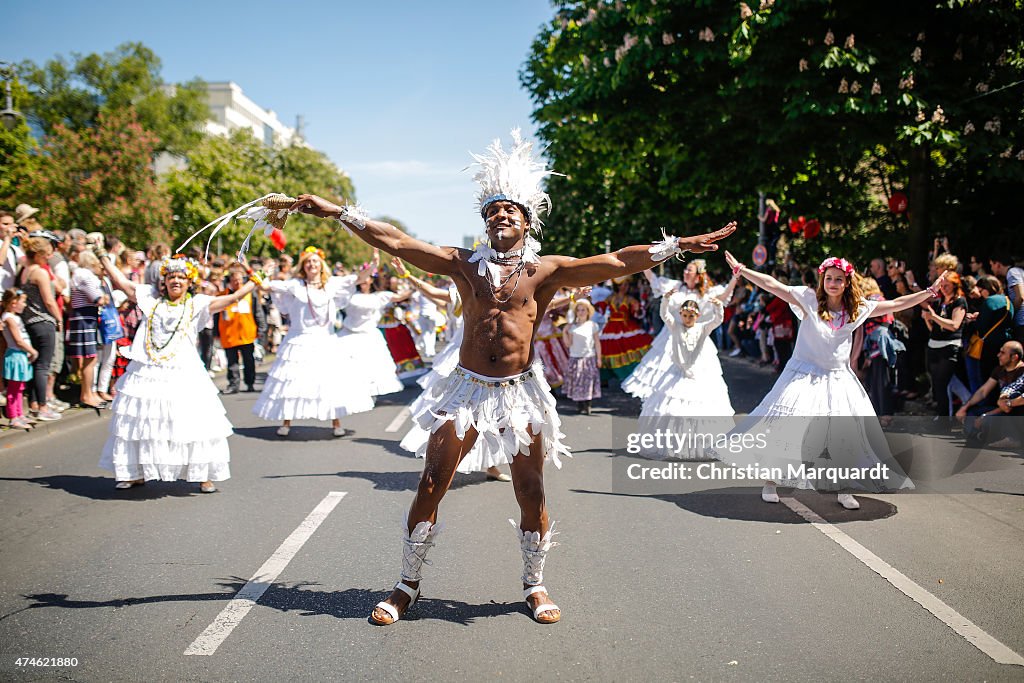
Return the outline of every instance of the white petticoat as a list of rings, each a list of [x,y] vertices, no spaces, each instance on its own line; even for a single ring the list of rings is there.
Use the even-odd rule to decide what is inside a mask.
[[[228,437],[233,431],[216,388],[197,354],[173,365],[144,364],[133,360],[116,385],[117,394],[113,403],[109,437],[104,447],[99,466],[114,472],[117,481],[126,481],[140,479],[170,481],[185,479],[190,482],[221,481],[230,478]]]
[[[727,387],[721,375],[701,371],[696,365],[689,374],[674,364],[670,364],[663,374],[650,388],[648,396],[643,399],[640,418],[672,418],[665,421],[665,425],[680,434],[686,432],[697,435],[711,435],[726,434],[734,425],[732,417],[735,413],[730,401]],[[659,458],[677,458],[687,460],[713,460],[712,449],[703,447],[705,443],[714,444],[714,440],[693,439],[687,441],[685,446],[675,446],[670,450],[644,451],[645,456]]]
[[[570,451],[564,444],[555,400],[543,376],[542,365],[535,363],[528,372],[509,377],[490,377],[471,372],[459,366],[443,381],[436,383],[418,399],[419,407],[412,411],[413,427],[402,443],[403,448],[411,450],[415,447],[417,457],[425,457],[429,435],[448,422],[454,422],[456,436],[463,440],[470,427],[478,431],[477,441],[458,467],[460,473],[480,472],[495,465],[510,464],[517,454],[528,455],[534,434],[541,434],[543,456],[561,468],[561,456],[571,457]]]
[[[642,400],[650,396],[659,381],[673,366],[670,329],[666,325],[658,332],[650,348],[632,372],[621,384],[622,391]],[[694,366],[697,372],[702,376],[716,376],[721,378],[723,373],[717,347],[709,339],[703,345]]]
[[[842,467],[870,467],[880,463],[888,465],[892,474],[882,483],[864,479],[826,483],[782,477],[775,482],[783,486],[829,490],[852,488],[879,491],[915,487],[893,457],[864,388],[848,366],[825,370],[807,362],[790,359],[774,386],[755,409],[737,425],[733,433],[762,435],[766,446],[714,456],[739,466],[754,465],[781,468],[784,473],[789,465],[820,458],[822,452],[829,450],[831,460],[814,462],[814,466],[831,465]]]
[[[389,351],[384,337],[378,329],[372,328],[365,332],[355,332],[344,328],[338,336],[341,346],[342,357],[354,357],[355,363],[351,366],[353,382],[361,386],[368,386],[371,395],[376,396],[403,391],[404,386],[397,376],[395,363]]]
[[[374,401],[367,383],[362,383],[361,362],[345,354],[346,348],[337,336],[326,330],[310,330],[286,340],[269,372],[263,389],[253,408],[253,413],[266,420],[275,421],[305,419],[328,420],[374,409]]]

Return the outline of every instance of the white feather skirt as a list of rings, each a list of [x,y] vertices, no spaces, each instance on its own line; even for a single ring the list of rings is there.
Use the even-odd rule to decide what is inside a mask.
[[[437,382],[421,396],[412,414],[414,425],[402,443],[403,448],[416,451],[417,457],[425,457],[429,435],[448,422],[453,422],[457,438],[463,439],[471,427],[478,432],[477,441],[457,469],[462,473],[479,472],[493,466],[509,464],[517,454],[528,455],[534,434],[541,434],[543,456],[561,468],[561,456],[572,456],[564,442],[555,400],[543,376],[543,367],[535,363],[529,371],[518,376],[499,378],[483,376],[458,367],[443,381]],[[491,386],[497,382],[507,383],[507,386]]]

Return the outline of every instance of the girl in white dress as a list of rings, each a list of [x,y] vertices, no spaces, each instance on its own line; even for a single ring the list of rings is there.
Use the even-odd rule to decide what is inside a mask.
[[[264,282],[263,289],[271,292],[275,304],[290,320],[290,326],[252,411],[262,419],[283,422],[276,434],[287,437],[294,419],[332,420],[333,436],[345,436],[339,420],[344,416],[373,409],[374,402],[367,387],[358,381],[361,376],[355,359],[344,354],[342,342],[333,331],[337,308],[346,306],[353,294],[358,275],[328,276],[323,250],[308,246],[301,255],[293,278]]]
[[[680,305],[687,299],[695,299],[701,307],[700,321],[706,321],[712,313],[711,309],[703,304],[712,297],[727,301],[726,285],[712,285],[706,271],[706,260],[696,259],[686,264],[682,282],[657,275],[651,270],[643,271],[651,285],[653,294],[661,296],[662,300],[672,299],[671,309],[673,316],[677,316]],[[670,340],[671,332],[665,325],[655,337],[651,347],[629,377],[621,383],[624,391],[642,400],[649,396],[654,386],[674,364]],[[704,366],[707,373],[722,377],[722,370],[718,355],[718,350],[714,343],[703,344],[699,362]]]
[[[197,335],[213,315],[250,294],[261,277],[250,272],[250,281],[231,294],[216,297],[192,293],[200,282],[197,262],[184,257],[162,260],[159,285],[144,285],[131,282],[110,260],[101,246],[94,248],[113,284],[139,306],[144,319],[126,356],[131,359],[125,373],[117,382],[109,436],[102,453],[100,467],[114,471],[117,489],[126,489],[152,479],[171,481],[183,478],[191,482],[201,482],[201,491],[208,494],[217,490],[213,482],[230,478],[228,439],[233,430],[213,383],[197,351]]]
[[[759,435],[765,440],[763,448],[731,451],[723,458],[739,466],[779,467],[782,471],[833,450],[832,465],[868,467],[881,463],[889,466],[891,475],[882,482],[855,478],[843,481],[817,480],[817,488],[872,488],[876,490],[914,487],[890,454],[869,398],[850,366],[853,333],[870,317],[881,316],[916,306],[933,297],[941,278],[929,289],[888,301],[868,301],[861,294],[852,265],[844,259],[832,257],[820,264],[818,288],[786,286],[768,275],[748,269],[726,251],[726,261],[735,273],[787,302],[801,321],[793,354],[771,391],[730,436],[742,433]],[[766,480],[761,499],[772,504],[779,502],[775,484],[808,488],[813,485],[806,479],[783,479],[779,481]],[[858,501],[849,493],[839,493],[838,502],[847,509],[859,509]],[[856,420],[807,420],[811,417],[872,418]],[[835,450],[850,456],[836,459]]]
[[[383,335],[377,326],[386,308],[393,303],[406,299],[409,293],[399,295],[387,290],[371,292],[371,279],[365,278],[357,284],[358,290],[351,295],[344,307],[345,318],[339,336],[343,346],[345,356],[354,358],[360,381],[366,383],[371,396],[400,392],[404,388],[396,373],[396,366]],[[379,262],[379,253],[375,250],[373,263],[374,269]]]
[[[699,359],[705,346],[710,345],[709,336],[723,322],[723,304],[718,298],[708,298],[705,304],[712,311],[709,318],[699,321],[701,306],[697,299],[685,299],[676,311],[673,297],[663,296],[661,306],[661,315],[669,334],[669,353],[672,363],[655,382],[650,393],[643,401],[640,418],[670,418],[671,429],[678,434],[722,434],[733,424],[716,418],[730,418],[735,414],[729,398],[727,387],[720,372],[709,371],[707,364],[700,364]],[[703,439],[689,439],[685,447],[649,454],[655,457],[672,457],[687,460],[711,459]]]

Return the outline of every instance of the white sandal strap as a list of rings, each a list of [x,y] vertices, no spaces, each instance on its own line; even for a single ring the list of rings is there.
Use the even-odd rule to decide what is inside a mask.
[[[393,621],[394,622],[398,621],[400,617],[397,609],[393,606],[383,601],[377,603],[376,608],[383,610],[391,616]]]
[[[547,592],[545,586],[541,585],[535,585],[524,589],[523,594],[524,599],[525,599],[536,593],[541,592]]]
[[[552,603],[543,603],[534,608],[533,612],[533,616],[535,621],[541,613],[554,610],[559,610],[558,606]]]
[[[419,593],[419,589],[411,587],[402,582],[398,582],[394,588],[405,593],[409,597],[412,602],[415,602],[418,597]]]

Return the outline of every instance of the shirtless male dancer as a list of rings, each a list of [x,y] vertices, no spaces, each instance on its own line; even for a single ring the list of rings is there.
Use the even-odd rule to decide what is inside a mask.
[[[507,155],[496,140],[486,156],[475,156],[482,169],[474,179],[482,186],[477,198],[491,246],[481,245],[475,250],[436,246],[411,237],[388,223],[365,218],[356,207],[339,206],[315,195],[301,194],[291,210],[338,220],[365,242],[426,271],[451,277],[462,297],[465,330],[458,368],[427,402],[431,407],[413,418],[432,432],[428,443],[424,470],[406,519],[401,579],[391,594],[374,608],[370,621],[380,625],[395,623],[418,596],[422,565],[437,533],[438,506],[449,488],[459,462],[479,438],[484,440],[492,463],[498,457],[509,464],[521,516],[517,530],[524,561],[523,594],[536,622],[553,623],[560,619],[560,609],[550,601],[542,582],[543,566],[552,541],[543,483],[543,462],[550,457],[560,467],[558,456],[567,454],[553,397],[533,359],[533,338],[550,300],[561,287],[581,287],[645,270],[678,253],[716,251],[718,241],[735,231],[735,222],[710,233],[627,247],[614,252],[579,259],[558,255],[536,255],[539,245],[528,233],[540,227],[539,215],[550,203],[539,182],[548,173],[532,155],[531,143],[525,142],[513,131],[514,147]]]

